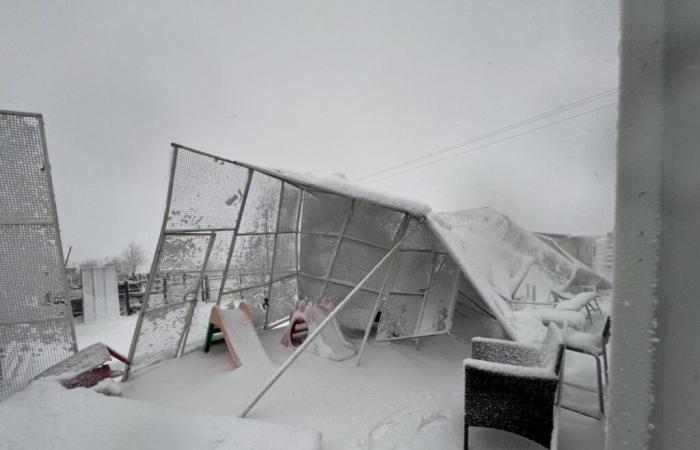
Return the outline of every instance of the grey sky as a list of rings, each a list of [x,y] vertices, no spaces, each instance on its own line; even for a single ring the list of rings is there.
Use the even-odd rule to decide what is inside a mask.
[[[616,1],[370,1],[92,2],[41,2],[0,0],[0,108],[41,112],[45,118],[64,246],[73,245],[75,260],[118,254],[128,241],[137,240],[152,253],[159,230],[165,196],[170,142],[177,142],[234,159],[293,170],[326,173],[342,172],[353,178],[456,143],[617,86],[618,5]],[[611,107],[369,186],[425,200],[437,211],[492,205],[530,229],[561,232],[602,233],[613,229],[616,107]],[[613,96],[568,115],[613,101]]]

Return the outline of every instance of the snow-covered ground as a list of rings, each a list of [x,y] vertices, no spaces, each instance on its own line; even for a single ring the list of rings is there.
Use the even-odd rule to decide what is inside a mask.
[[[448,336],[436,336],[422,339],[418,350],[411,344],[369,343],[359,368],[355,364],[355,358],[340,362],[322,359],[310,353],[302,355],[251,412],[249,418],[319,430],[323,433],[323,449],[390,449],[463,448],[463,383],[462,360],[469,355],[469,346]],[[195,352],[178,359],[166,361],[138,372],[122,387],[123,397],[176,409],[236,417],[271,375],[271,369],[241,367],[236,371],[224,345],[215,345],[209,353]],[[603,423],[563,409],[561,418],[559,448],[563,450],[603,450]],[[123,352],[127,352],[136,317],[132,316],[102,323],[76,326],[80,348],[101,340]],[[540,447],[519,437],[497,430],[471,430],[471,445],[477,449],[532,449]],[[567,352],[566,379],[595,387],[595,365],[592,358]],[[282,329],[262,333],[261,339],[272,361],[279,364],[293,352],[279,344]],[[565,402],[592,411],[596,410],[596,397],[593,393],[566,388]],[[464,336],[483,334],[470,322],[457,322]],[[597,318],[591,332],[599,332],[602,322]]]

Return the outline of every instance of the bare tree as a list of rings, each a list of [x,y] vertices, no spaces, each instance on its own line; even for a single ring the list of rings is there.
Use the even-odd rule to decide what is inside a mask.
[[[132,241],[127,246],[124,250],[122,254],[122,258],[126,267],[130,272],[131,274],[135,274],[139,267],[144,264],[146,260],[145,256],[145,252],[142,246],[137,243]]]
[[[89,258],[82,261],[78,264],[80,268],[97,267],[101,265],[98,260],[99,259],[93,258]]]

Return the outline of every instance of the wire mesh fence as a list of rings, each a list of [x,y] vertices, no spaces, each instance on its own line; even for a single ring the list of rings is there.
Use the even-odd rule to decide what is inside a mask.
[[[76,344],[68,298],[68,290],[43,127],[41,115],[0,111],[0,215],[0,320],[0,401],[5,399],[24,388],[30,380],[44,370],[75,352]]]

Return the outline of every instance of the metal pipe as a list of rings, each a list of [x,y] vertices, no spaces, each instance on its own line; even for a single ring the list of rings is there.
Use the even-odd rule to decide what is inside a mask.
[[[246,416],[262,397],[282,375],[290,366],[304,351],[345,306],[351,300],[353,296],[360,288],[396,251],[399,248],[406,236],[404,236],[372,269],[361,281],[337,306],[304,341],[286,361],[282,365],[262,389],[257,393],[253,399],[239,415],[242,418]]]

